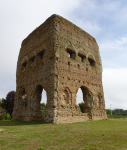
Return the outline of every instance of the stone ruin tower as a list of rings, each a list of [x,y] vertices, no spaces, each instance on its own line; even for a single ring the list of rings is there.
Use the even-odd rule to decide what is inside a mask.
[[[102,82],[102,67],[101,60],[99,52],[99,48],[95,39],[95,38],[90,35],[69,21],[57,15],[53,15],[31,33],[29,34],[27,38],[23,40],[20,51],[17,64],[16,83],[16,92],[14,108],[13,115],[13,119],[29,121],[34,120],[42,120],[46,122],[59,123],[65,123],[80,122],[90,120],[98,120],[107,118],[105,109],[105,105]],[[83,94],[82,101],[84,101],[85,111],[86,112],[82,113],[76,101],[77,93],[79,88],[81,88]],[[43,89],[46,91],[47,97],[47,102],[44,113],[42,116],[41,113],[40,106],[41,96]]]

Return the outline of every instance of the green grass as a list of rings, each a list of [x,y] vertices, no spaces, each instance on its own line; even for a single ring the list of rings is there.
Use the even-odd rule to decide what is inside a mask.
[[[0,132],[0,150],[36,150],[42,147],[46,150],[127,150],[127,119],[107,119],[109,120],[91,121],[68,124],[48,124],[40,122],[34,122],[36,121],[31,122],[19,121],[0,121],[0,129],[4,129]]]

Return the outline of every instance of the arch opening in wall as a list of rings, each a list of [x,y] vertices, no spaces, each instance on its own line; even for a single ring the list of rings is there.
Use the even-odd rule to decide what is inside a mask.
[[[63,105],[71,104],[71,97],[72,95],[69,89],[69,88],[66,87],[61,94],[61,101]]]
[[[82,113],[84,113],[84,107],[83,94],[81,88],[79,88],[77,93],[76,102],[79,106]]]
[[[22,70],[21,68],[22,71],[25,70],[26,66],[27,68],[27,61],[26,61],[22,63]]]
[[[47,102],[47,94],[45,90],[44,89],[43,87],[41,98],[40,105],[41,103],[41,114],[44,114],[44,112]]]
[[[75,59],[76,55],[76,52],[75,51],[68,48],[66,50],[68,54],[68,57],[74,59]]]
[[[29,64],[32,65],[34,63],[35,57],[36,56],[31,57],[29,60]]]
[[[69,104],[69,95],[67,90],[64,90],[62,94],[62,102],[64,105]]]
[[[81,62],[85,62],[86,58],[86,55],[78,53],[79,58],[80,56]]]
[[[97,97],[97,106],[101,107],[102,103],[102,101],[101,94],[98,94]]]
[[[93,55],[91,54],[88,55],[88,60],[90,64],[90,65],[93,69],[95,66],[95,60]]]
[[[88,58],[88,60],[90,64],[90,66],[94,67],[95,66],[95,62],[92,58]]]
[[[92,94],[87,87],[82,86],[82,87],[79,88],[77,95],[76,101],[79,103],[79,102],[82,103],[82,109],[80,106],[81,111],[84,113],[91,113],[91,109],[93,106],[93,95]],[[83,109],[83,105],[84,103],[84,107]]]
[[[21,65],[21,70],[24,71],[27,66],[28,58],[26,55],[22,60]]]
[[[38,52],[37,57],[37,58],[40,62],[43,58],[45,50],[41,50],[43,51]]]
[[[46,103],[46,98],[44,98],[44,94],[47,93],[42,91],[45,91],[43,87],[41,85],[37,85],[35,90],[32,95],[31,106],[31,110],[32,108],[33,113],[38,114],[40,115],[44,113],[44,109],[46,105],[46,104],[45,101]]]

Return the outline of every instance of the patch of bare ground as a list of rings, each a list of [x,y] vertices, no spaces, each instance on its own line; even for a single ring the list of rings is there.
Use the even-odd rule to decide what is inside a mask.
[[[5,129],[1,129],[0,127],[0,131],[3,131]]]

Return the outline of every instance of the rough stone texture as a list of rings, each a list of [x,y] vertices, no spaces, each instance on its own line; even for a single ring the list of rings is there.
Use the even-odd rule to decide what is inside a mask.
[[[15,102],[13,114],[13,119],[24,120],[28,121],[33,120],[43,120],[47,122],[58,123],[66,123],[86,121],[90,119],[94,120],[105,119],[107,118],[105,109],[105,105],[102,82],[102,67],[101,60],[99,52],[99,48],[97,44],[95,39],[90,35],[72,23],[58,15],[52,15],[41,25],[32,32],[27,38],[23,40],[20,51],[17,64],[16,83],[17,83],[16,90]],[[77,90],[81,88],[83,95],[83,99],[85,103],[85,113],[81,112],[79,107],[76,102]],[[41,94],[44,88],[47,94],[47,102],[44,114],[42,117],[40,109]]]

